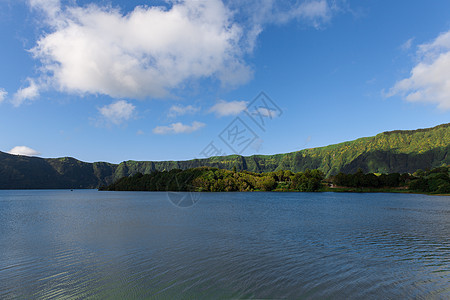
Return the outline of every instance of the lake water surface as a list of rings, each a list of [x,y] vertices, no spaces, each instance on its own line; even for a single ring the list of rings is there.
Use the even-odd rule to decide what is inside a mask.
[[[392,299],[417,298],[450,299],[450,197],[398,194],[295,193],[201,193],[197,204],[188,208],[178,208],[169,201],[166,193],[152,192],[100,192],[92,190],[44,191],[0,191],[0,298],[148,298],[167,299],[274,298]]]

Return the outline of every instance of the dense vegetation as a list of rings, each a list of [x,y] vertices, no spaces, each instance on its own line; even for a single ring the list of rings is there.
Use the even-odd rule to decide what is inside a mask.
[[[393,188],[397,187],[406,186],[414,177],[408,173],[398,174],[400,173],[394,173],[377,175],[373,173],[364,174],[361,168],[356,173],[352,174],[348,174],[340,173],[334,177],[333,183],[338,186],[351,187],[361,188],[365,187],[372,188],[381,188],[386,187]]]
[[[442,166],[428,171],[418,170],[412,174],[406,173],[401,174],[397,173],[384,174],[378,175],[371,173],[364,174],[360,168],[355,174],[348,174],[340,173],[333,178],[332,179],[333,184],[339,187],[350,188],[367,188],[378,189],[401,188],[407,189],[412,192],[418,192],[436,194],[450,194],[450,177],[449,175],[450,167],[446,166]]]
[[[418,169],[429,169],[450,164],[450,124],[443,124],[433,128],[408,131],[399,131],[385,132],[375,136],[323,147],[303,150],[290,153],[273,155],[255,155],[246,157],[235,155],[185,161],[128,161],[117,164],[112,164],[103,162],[87,163],[71,158],[46,159],[35,157],[16,156],[0,152],[0,189],[63,188],[97,188],[103,185],[108,185],[124,177],[138,173],[149,174],[155,171],[168,171],[177,169],[186,170],[201,167],[208,167],[229,170],[235,168],[239,171],[246,171],[258,173],[265,173],[283,170],[289,170],[294,173],[304,172],[308,169],[318,169],[327,177],[342,173],[354,173],[359,169],[366,173],[411,173]]]
[[[246,171],[231,171],[215,168],[204,167],[185,170],[177,169],[169,171],[156,171],[145,175],[141,173],[119,179],[118,181],[106,187],[101,187],[100,190],[117,191],[191,191],[200,192],[259,191],[294,191],[313,192],[337,189],[344,189],[344,191],[388,191],[395,189],[408,190],[408,192],[416,192],[446,194],[450,192],[449,166],[444,166],[427,171],[418,170],[414,174],[404,173],[377,174],[371,173],[365,173],[360,169],[352,174],[340,173],[324,182],[324,174],[319,170],[310,170],[294,173],[288,170],[279,170],[274,172],[258,173]],[[327,182],[333,182],[333,188],[329,189],[324,188]]]
[[[428,193],[443,194],[450,194],[450,178],[449,174],[450,168],[447,166],[444,167],[436,168],[430,171],[424,172],[426,171],[419,170],[413,174],[417,177],[410,182],[409,186],[410,190],[415,191]]]
[[[236,170],[231,171],[216,168],[202,167],[187,170],[155,171],[150,174],[146,174],[138,173],[132,176],[124,177],[111,185],[106,187],[102,187],[101,190],[118,191],[182,191],[217,192],[240,191],[300,191],[311,192],[318,191],[321,187],[321,182],[324,177],[323,173],[318,170],[307,170],[303,172],[294,173],[280,170],[275,172],[261,173],[257,173],[246,171],[237,172]]]

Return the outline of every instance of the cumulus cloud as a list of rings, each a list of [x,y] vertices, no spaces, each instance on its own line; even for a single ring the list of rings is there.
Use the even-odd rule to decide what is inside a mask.
[[[108,122],[113,123],[111,124],[119,125],[133,117],[136,107],[132,104],[124,100],[120,100],[107,105],[102,107],[98,109],[103,118]]]
[[[181,123],[181,122],[170,124],[172,125],[166,126],[157,126],[157,127],[153,129],[153,133],[162,135],[169,134],[191,133],[200,129],[204,127],[205,125],[206,124],[200,122],[194,121],[191,125],[186,125]]]
[[[117,98],[162,98],[170,96],[178,89],[186,87],[188,82],[207,78],[220,82],[224,86],[235,86],[244,84],[252,78],[253,71],[245,61],[246,55],[252,52],[259,35],[268,24],[283,24],[293,20],[300,20],[317,27],[331,19],[334,6],[329,4],[326,0],[304,0],[300,1],[282,0],[250,0],[246,1],[226,0],[191,1],[187,0],[168,0],[163,6],[136,6],[134,10],[124,13],[119,8],[93,3],[83,6],[77,5],[75,1],[45,0],[28,0],[29,5],[34,11],[45,15],[46,32],[41,36],[30,52],[41,64],[41,75],[36,80],[39,90],[55,89],[62,92],[81,94],[102,94]]]
[[[233,85],[245,83],[251,78],[252,72],[243,59],[244,54],[239,45],[243,36],[242,28],[232,21],[232,13],[220,0],[198,1],[173,1],[170,8],[154,6],[138,6],[131,12],[124,14],[117,9],[91,4],[87,6],[69,6],[61,8],[59,1],[32,0],[30,3],[33,8],[47,12],[47,22],[53,30],[40,38],[31,52],[42,64],[44,81],[65,92],[103,94],[118,98],[122,97],[135,98],[162,97],[169,95],[171,89],[177,88],[187,80],[206,78],[216,78],[224,85]]]
[[[168,117],[172,117],[171,118],[188,114],[193,114],[199,111],[200,109],[199,107],[195,107],[191,105],[184,106],[180,105],[172,105],[169,110]]]
[[[228,102],[223,100],[219,100],[214,106],[210,108],[209,112],[213,112],[214,113],[218,116],[220,117],[233,115],[237,115],[243,111],[247,108],[247,102],[245,101],[232,101]]]
[[[24,103],[25,101],[29,101],[34,100],[38,97],[39,97],[39,87],[33,79],[28,79],[28,86],[24,88],[19,89],[14,95],[13,99],[11,101],[14,106],[17,107]]]
[[[434,41],[424,44],[418,46],[417,57],[418,55],[418,62],[411,71],[409,77],[399,81],[390,89],[387,95],[389,97],[396,95],[401,95],[405,100],[413,102],[436,103],[440,109],[450,109],[450,31],[439,35]]]
[[[0,88],[0,103],[4,101],[6,99],[7,95],[8,94],[6,90],[2,88]]]
[[[9,154],[17,155],[30,156],[37,156],[41,154],[41,153],[33,149],[26,146],[17,146],[8,151]]]

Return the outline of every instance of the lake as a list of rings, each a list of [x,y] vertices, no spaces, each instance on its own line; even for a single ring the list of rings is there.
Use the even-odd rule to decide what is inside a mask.
[[[282,298],[383,299],[418,298],[450,299],[450,197],[401,194],[295,193],[196,193],[196,204],[189,207],[180,207],[173,204],[165,192],[99,192],[95,190],[35,190],[31,191],[0,191],[0,298],[155,298],[159,299]]]

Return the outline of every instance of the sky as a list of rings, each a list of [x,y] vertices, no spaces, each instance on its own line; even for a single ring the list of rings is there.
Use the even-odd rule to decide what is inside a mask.
[[[234,0],[180,1],[124,0],[0,0],[0,151],[16,154],[45,157],[73,157],[87,162],[102,161],[117,163],[127,160],[184,160],[219,155],[239,154],[243,155],[284,153],[333,144],[392,130],[426,128],[449,122],[450,112],[450,1],[318,0],[240,1]]]

